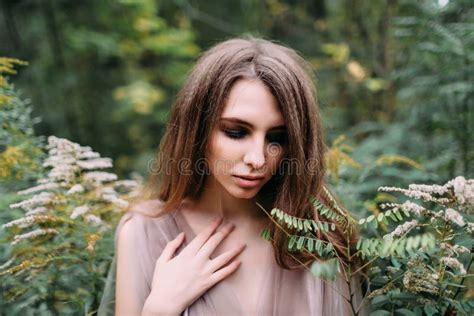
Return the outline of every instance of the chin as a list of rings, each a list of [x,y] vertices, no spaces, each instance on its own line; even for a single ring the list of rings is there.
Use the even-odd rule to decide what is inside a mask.
[[[252,190],[246,190],[238,187],[236,188],[232,188],[231,190],[227,190],[228,193],[232,196],[236,198],[243,199],[251,199],[255,197],[258,193],[260,190],[260,188],[250,189]]]

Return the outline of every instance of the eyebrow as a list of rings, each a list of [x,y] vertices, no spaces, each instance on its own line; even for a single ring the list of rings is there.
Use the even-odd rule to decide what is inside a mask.
[[[224,117],[219,120],[223,121],[227,121],[237,123],[248,126],[248,127],[253,128],[253,125],[250,123],[246,121],[242,120],[238,118],[232,117]],[[283,125],[278,125],[280,126],[276,126],[269,129],[271,130],[285,130],[287,126]]]

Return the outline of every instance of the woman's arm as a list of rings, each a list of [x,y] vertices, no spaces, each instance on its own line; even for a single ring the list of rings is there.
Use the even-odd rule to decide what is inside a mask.
[[[132,219],[122,224],[117,236],[117,258],[115,315],[119,316],[124,315],[179,315],[179,306],[155,306],[152,313],[147,307],[146,301],[147,297],[145,280],[141,269],[140,254],[137,250],[142,246],[137,243],[145,242],[137,237],[138,230],[140,225],[133,225],[137,222]]]
[[[118,233],[117,240],[117,261],[115,305],[115,314],[119,316],[122,315],[141,315],[144,299],[140,294],[141,288],[146,285],[140,283],[144,281],[140,274],[142,273],[137,256],[138,255],[136,242],[137,242],[135,227],[132,219],[124,223]]]
[[[117,315],[179,315],[182,309],[176,305],[169,305],[176,302],[169,301],[163,302],[157,302],[156,297],[152,300],[147,300],[151,295],[146,276],[149,271],[144,269],[148,269],[147,250],[149,246],[145,231],[146,231],[145,216],[131,212],[123,216],[117,227],[116,242],[116,255],[117,259],[116,264],[115,313]],[[160,246],[161,242],[153,245],[154,247],[158,247],[158,256],[166,251],[166,247]],[[149,308],[151,304],[154,308]]]

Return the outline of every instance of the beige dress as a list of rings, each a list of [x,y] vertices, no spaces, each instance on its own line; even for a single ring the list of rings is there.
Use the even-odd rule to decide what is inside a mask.
[[[283,269],[273,260],[265,273],[262,284],[255,284],[259,288],[257,300],[257,310],[250,310],[239,303],[239,299],[232,287],[225,279],[213,286],[192,304],[183,311],[182,315],[198,316],[219,315],[321,315],[352,315],[348,305],[334,289],[342,293],[347,293],[347,288],[341,280],[328,284],[315,277],[308,270],[289,270]],[[125,222],[130,221],[135,233],[133,239],[137,273],[129,279],[130,295],[135,295],[143,304],[150,293],[154,270],[155,262],[168,242],[174,239],[180,232],[184,231],[186,235],[185,243],[177,250],[177,254],[196,236],[179,209],[171,213],[155,218],[148,216],[142,212],[130,211],[124,214],[116,228],[115,237],[115,249],[117,249],[117,239],[118,233]],[[108,276],[106,285],[99,308],[98,315],[113,315],[115,308],[115,292],[116,254]],[[357,301],[360,302],[360,291],[357,290]],[[150,208],[157,202],[150,201]]]

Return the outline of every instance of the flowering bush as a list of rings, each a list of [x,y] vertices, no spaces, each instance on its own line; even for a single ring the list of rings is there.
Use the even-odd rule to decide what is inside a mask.
[[[0,57],[0,167],[0,181],[2,185],[0,188],[24,186],[26,181],[33,179],[41,172],[39,161],[43,153],[41,147],[44,141],[42,137],[38,137],[34,135],[33,127],[40,120],[31,117],[32,109],[28,100],[22,99],[20,94],[8,80],[7,75],[12,75],[16,74],[15,65],[24,65],[28,63],[13,58]]]
[[[331,196],[328,190],[323,190],[333,205],[325,205],[317,199],[312,199],[315,211],[322,220],[312,220],[295,217],[279,209],[272,209],[269,215],[291,236],[288,247],[292,250],[314,252],[316,260],[310,269],[315,276],[326,279],[334,279],[337,274],[342,274],[351,292],[347,300],[351,304],[354,315],[360,315],[364,302],[359,307],[353,299],[354,290],[351,284],[355,275],[366,276],[367,293],[365,303],[371,302],[372,315],[454,315],[470,315],[474,310],[474,300],[465,283],[471,270],[474,224],[467,219],[472,215],[474,204],[474,180],[468,180],[460,176],[442,185],[411,184],[408,189],[393,187],[379,187],[380,192],[399,192],[412,199],[421,201],[425,205],[417,204],[409,199],[401,203],[387,203],[379,205],[382,211],[357,221],[364,233],[358,242],[355,250],[351,248],[349,242],[345,246],[350,262],[341,260],[328,238],[320,238],[335,228],[335,223],[342,225],[347,236],[351,235],[351,226],[355,221],[350,214],[344,213]],[[264,231],[262,235],[268,240],[268,231]],[[359,268],[351,269],[355,265]]]
[[[132,197],[138,186],[137,181],[127,180],[118,181],[116,174],[98,170],[112,167],[111,159],[101,157],[89,147],[83,147],[67,140],[51,136],[48,140],[48,155],[42,166],[48,170],[47,176],[38,180],[37,185],[17,193],[29,197],[9,206],[13,209],[20,209],[24,211],[24,216],[2,225],[3,229],[8,229],[12,246],[10,259],[0,267],[0,275],[3,279],[2,285],[7,303],[13,301],[26,303],[13,306],[12,312],[24,313],[27,306],[41,312],[63,313],[81,310],[86,312],[92,307],[96,307],[113,252],[113,228],[120,216],[122,211],[128,207],[128,199]]]
[[[373,258],[374,264],[369,273],[373,284],[376,288],[369,295],[375,308],[388,311],[397,310],[406,315],[440,315],[451,314],[470,315],[474,309],[474,301],[465,283],[467,278],[473,275],[468,273],[471,267],[472,259],[474,224],[467,219],[472,215],[474,204],[474,180],[459,176],[443,185],[411,184],[408,189],[392,187],[381,187],[378,191],[389,192],[398,192],[410,198],[402,203],[387,203],[381,205],[383,213],[360,220],[360,224],[366,227],[379,227],[383,232],[389,224],[399,222],[398,226],[382,238],[361,240],[359,247],[363,254]],[[409,199],[417,200],[423,204],[416,203]]]

